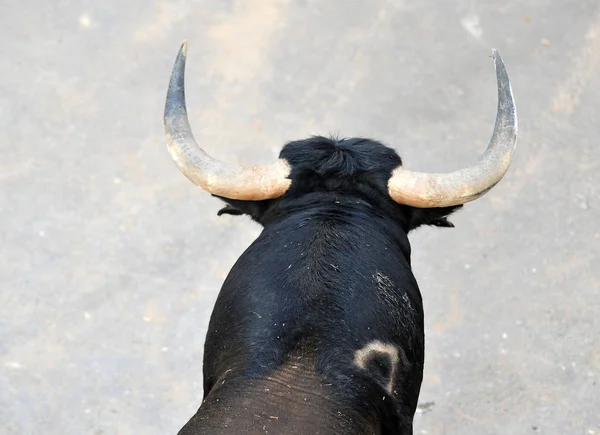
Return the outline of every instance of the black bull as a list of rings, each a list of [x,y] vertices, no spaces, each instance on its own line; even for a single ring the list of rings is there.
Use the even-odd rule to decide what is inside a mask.
[[[278,197],[256,200],[242,200],[218,195],[227,205],[218,214],[247,215],[264,227],[262,233],[237,261],[223,284],[211,317],[204,349],[204,399],[198,411],[180,431],[181,435],[226,434],[411,434],[423,374],[424,354],[424,322],[422,300],[410,263],[411,250],[407,234],[421,225],[452,227],[446,217],[462,205],[422,208],[396,202],[390,195],[390,177],[403,163],[394,150],[372,140],[314,138],[288,143],[281,152],[280,160],[289,163],[291,184]],[[174,97],[171,84],[165,115],[168,138],[185,136],[187,132],[170,131],[167,119],[173,111],[184,109],[182,74],[176,81],[182,92]],[[215,194],[215,187],[201,178],[202,187]],[[183,155],[171,153],[177,161]],[[516,141],[516,112],[514,130]]]

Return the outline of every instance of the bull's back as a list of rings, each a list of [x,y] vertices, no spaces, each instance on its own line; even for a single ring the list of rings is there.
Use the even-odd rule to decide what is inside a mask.
[[[315,362],[315,373],[344,404],[340,412],[358,406],[363,408],[363,419],[385,407],[387,414],[414,413],[422,374],[423,346],[423,320],[420,294],[400,242],[389,236],[354,223],[336,222],[317,223],[312,219],[266,229],[238,260],[224,283],[213,312],[206,341],[204,366],[205,396],[207,400],[219,390],[220,376],[232,370],[244,378],[259,380],[269,378],[289,362],[289,356],[298,350],[300,341],[311,344]],[[298,381],[292,378],[290,385]]]

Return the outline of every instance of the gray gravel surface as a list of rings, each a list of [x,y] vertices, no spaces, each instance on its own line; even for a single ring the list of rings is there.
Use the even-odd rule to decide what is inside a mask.
[[[192,185],[177,171],[164,146],[161,115],[171,66],[182,39],[189,39],[188,103],[195,132],[211,155],[234,162],[263,163],[273,159],[284,142],[314,134],[373,137],[395,147],[412,170],[451,171],[475,160],[487,144],[495,120],[496,90],[490,48],[499,49],[511,77],[519,111],[520,135],[515,161],[505,179],[490,193],[454,216],[455,230],[422,228],[412,235],[414,269],[423,293],[426,312],[427,352],[421,411],[416,418],[416,434],[600,434],[600,280],[598,247],[600,243],[600,3],[596,1],[338,0],[58,1],[27,0],[0,4],[0,372],[0,432],[7,434],[174,434],[196,410],[202,395],[201,362],[208,319],[219,288],[231,265],[260,231],[246,218],[216,217],[220,203]]]

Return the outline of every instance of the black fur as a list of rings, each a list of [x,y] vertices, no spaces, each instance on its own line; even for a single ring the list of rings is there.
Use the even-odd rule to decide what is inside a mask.
[[[265,227],[263,232],[234,265],[221,290],[212,315],[206,340],[204,359],[204,385],[206,398],[222,373],[229,370],[249,379],[260,378],[271,374],[304,339],[313,343],[318,374],[331,383],[332,401],[360,414],[364,420],[372,422],[382,434],[410,434],[422,378],[424,351],[424,328],[421,296],[410,266],[410,246],[407,236],[408,232],[422,225],[453,227],[446,217],[461,206],[432,209],[420,209],[395,203],[388,195],[387,183],[393,169],[402,164],[401,159],[392,149],[372,140],[362,139],[341,140],[314,137],[306,140],[288,143],[279,155],[290,163],[292,185],[282,198],[264,201],[240,201],[221,198],[228,204],[218,214],[247,215]],[[390,362],[376,356],[364,371],[353,363],[355,352],[374,339],[395,345],[402,353],[401,363],[394,377],[394,391],[391,395],[384,389],[391,374]]]

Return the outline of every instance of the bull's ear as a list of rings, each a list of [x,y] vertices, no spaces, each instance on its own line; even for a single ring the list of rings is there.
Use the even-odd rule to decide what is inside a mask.
[[[225,206],[225,207],[221,209],[217,212],[218,216],[220,216],[224,214],[236,215],[240,215],[244,214],[242,211],[237,209],[230,206]]]
[[[422,225],[426,225],[442,227],[455,227],[447,218],[451,214],[462,207],[462,205],[458,205],[456,206],[438,208],[416,208],[410,207],[412,211],[408,214],[409,218],[407,223],[408,231],[415,229]]]
[[[235,200],[213,195],[226,203],[226,206],[218,211],[218,217],[224,214],[235,215],[247,215],[257,222],[262,224],[262,219],[268,207],[270,202],[269,200],[261,201],[251,201]]]

